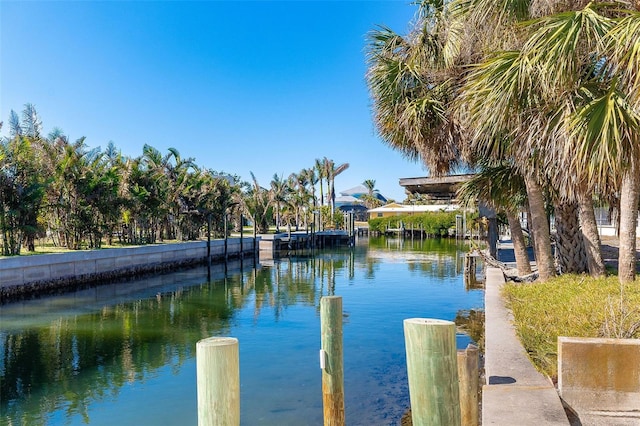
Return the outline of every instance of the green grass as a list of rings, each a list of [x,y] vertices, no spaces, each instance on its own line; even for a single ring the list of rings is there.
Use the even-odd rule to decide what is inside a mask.
[[[32,252],[28,251],[24,245],[21,248],[20,256],[28,256],[45,254],[64,253],[75,252],[79,251],[96,250],[83,247],[81,250],[73,250],[53,244],[50,240],[36,240],[38,241],[35,245],[35,251]],[[139,246],[139,244],[124,243],[120,243],[115,240],[114,239],[113,244],[109,245],[104,241],[100,249],[131,247]],[[165,240],[159,241],[155,244],[165,244],[183,242],[178,240]],[[8,257],[0,255],[0,258]]]
[[[522,284],[508,283],[504,288],[504,295],[513,313],[516,329],[520,339],[534,364],[541,372],[553,378],[557,378],[557,336],[582,337],[609,337],[640,338],[640,277],[636,282],[621,286],[616,275],[605,278],[594,279],[584,275],[563,275],[544,283]]]

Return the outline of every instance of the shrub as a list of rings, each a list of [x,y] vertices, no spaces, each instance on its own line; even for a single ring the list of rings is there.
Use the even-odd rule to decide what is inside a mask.
[[[456,215],[461,213],[458,210],[451,212],[428,212],[416,215],[400,215],[391,217],[373,218],[368,221],[370,231],[383,233],[389,228],[396,229],[404,227],[406,229],[421,229],[430,236],[440,237],[449,235],[449,229],[455,227],[456,221]]]
[[[554,378],[557,376],[557,336],[582,337],[617,337],[640,338],[640,287],[635,282],[620,286],[617,276],[596,279],[583,275],[572,275],[566,274],[543,283],[523,284],[508,283],[503,289],[507,302],[513,313],[517,334],[534,364],[540,371]]]

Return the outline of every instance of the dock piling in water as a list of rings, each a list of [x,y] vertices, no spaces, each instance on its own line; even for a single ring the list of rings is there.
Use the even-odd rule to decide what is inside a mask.
[[[455,324],[450,321],[420,318],[404,319],[404,328],[410,400],[413,426],[461,426],[461,420],[455,330]]]
[[[325,358],[321,359],[324,426],[343,426],[345,422],[344,389],[343,356],[342,306],[342,296],[327,296],[321,298],[320,304],[321,326],[321,356]]]
[[[461,350],[457,352],[457,356],[459,383],[460,399],[461,423],[464,426],[477,426],[479,422],[478,391],[479,393],[479,358],[478,349],[475,345],[469,344],[465,350]]]
[[[235,426],[240,425],[240,397],[239,374],[239,350],[238,339],[226,337],[213,337],[198,341],[196,345],[197,385],[198,426]]]

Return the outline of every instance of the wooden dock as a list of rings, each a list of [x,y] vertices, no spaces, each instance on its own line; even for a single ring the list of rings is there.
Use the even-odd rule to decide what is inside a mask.
[[[302,231],[273,234],[262,234],[259,245],[261,258],[265,257],[269,258],[303,254],[307,250],[338,247],[346,247],[354,244],[355,235],[349,235],[348,231],[338,230],[328,230],[330,231],[310,232]]]

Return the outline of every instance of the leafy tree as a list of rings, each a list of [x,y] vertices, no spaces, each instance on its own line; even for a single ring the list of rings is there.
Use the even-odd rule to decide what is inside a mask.
[[[12,111],[11,118],[12,128],[11,137],[0,141],[0,229],[2,233],[2,254],[7,255],[19,255],[23,241],[27,241],[27,246],[30,251],[34,251],[34,238],[39,229],[38,215],[42,206],[45,191],[48,181],[40,171],[41,160],[38,155],[37,148],[39,141],[39,135],[33,132],[33,124],[15,122],[17,115]],[[35,109],[28,109],[35,115]]]

